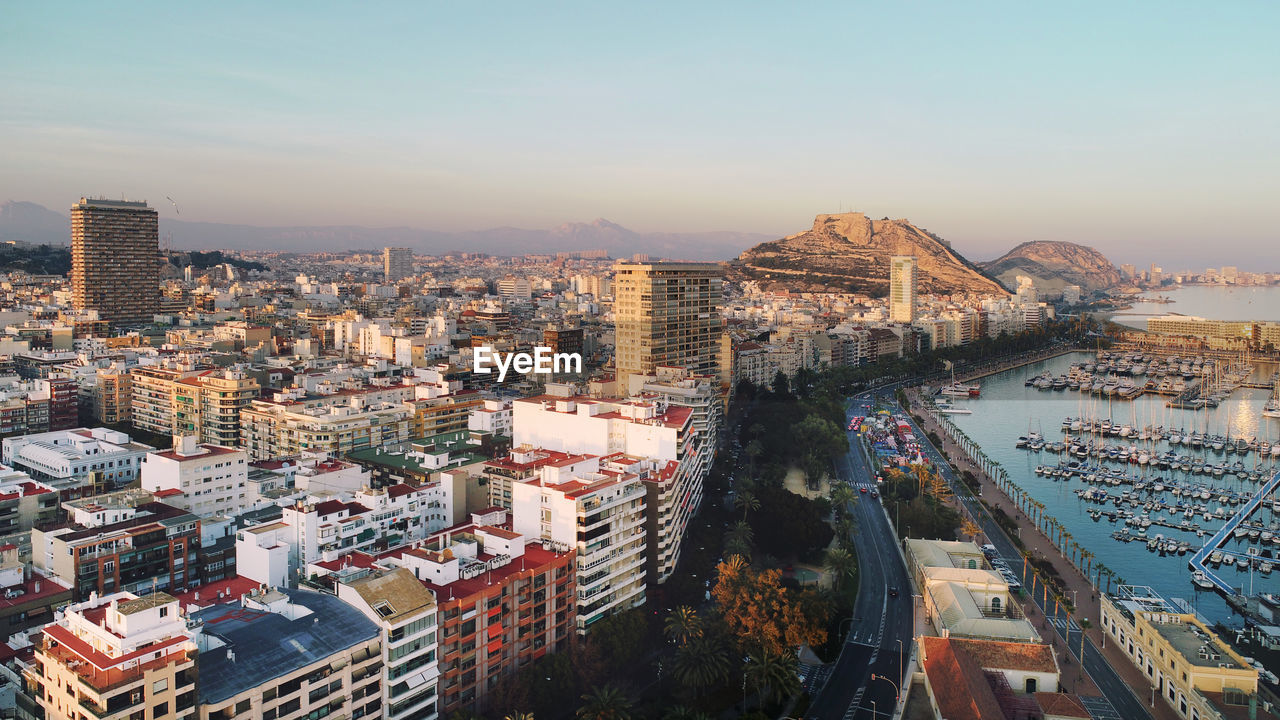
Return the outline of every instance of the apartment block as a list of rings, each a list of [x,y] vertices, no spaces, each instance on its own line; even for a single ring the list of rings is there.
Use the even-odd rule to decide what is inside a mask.
[[[59,502],[58,492],[48,485],[32,480],[25,474],[0,465],[0,537],[31,530],[35,525],[52,522],[56,519]]]
[[[715,374],[722,326],[719,310],[723,297],[721,270],[717,265],[708,263],[647,263],[619,262],[614,265],[615,368],[620,386],[625,388],[629,375],[653,375],[658,365],[678,366],[700,374]]]
[[[890,309],[889,318],[891,322],[910,324],[915,321],[919,275],[916,256],[893,256],[890,261],[889,301]]]
[[[437,682],[440,675],[437,660],[437,608],[435,595],[416,579],[411,571],[401,568],[391,570],[354,567],[334,573],[336,594],[380,628],[383,666],[381,692],[383,717],[389,720],[431,720],[440,716]]]
[[[547,541],[552,548],[576,550],[577,632],[584,633],[597,621],[615,613],[642,605],[646,598],[646,566],[648,559],[646,523],[646,487],[640,476],[615,464],[604,464],[598,457],[587,457],[567,464],[543,463],[536,475],[512,483],[511,517],[513,530],[524,537]],[[534,461],[537,451],[521,447],[511,453],[513,463],[528,465]]]
[[[469,709],[482,712],[489,708],[489,694],[501,680],[546,654],[569,650],[575,641],[575,552],[550,541],[537,542],[507,529],[507,513],[499,508],[472,513],[471,521],[434,534],[422,542],[375,557],[358,553],[312,567],[319,574],[331,573],[339,578],[354,567],[405,568],[437,598],[439,681],[440,711],[446,714]]]
[[[397,247],[385,247],[383,251],[383,268],[385,281],[392,282],[411,277],[414,273],[414,256],[411,248]]]
[[[191,720],[197,717],[196,676],[197,647],[180,612],[178,600],[162,591],[140,596],[130,592],[115,592],[67,606],[60,620],[45,627],[36,646],[35,661],[26,671],[32,692],[48,720],[139,718],[146,720]]]
[[[197,436],[201,442],[233,447],[240,442],[240,411],[260,396],[258,380],[237,367],[223,370],[206,370],[177,380],[173,386],[174,418],[174,433]]]
[[[248,465],[245,451],[232,447],[198,443],[194,435],[175,436],[175,446],[171,450],[150,453],[143,460],[141,471],[141,487],[169,504],[202,516],[223,514],[233,516],[254,508],[258,500],[247,487]]]
[[[72,587],[77,600],[88,598],[92,592],[104,595],[120,591],[137,592],[187,587],[195,575],[194,567],[200,542],[200,518],[186,511],[160,502],[146,502],[133,506],[136,500],[99,496],[94,498],[66,503],[73,520],[62,527],[32,530],[32,564],[38,571]]]
[[[96,310],[101,318],[115,324],[149,323],[159,307],[159,274],[158,213],[144,202],[135,202],[82,198],[71,210],[71,267],[72,307],[78,310]]]

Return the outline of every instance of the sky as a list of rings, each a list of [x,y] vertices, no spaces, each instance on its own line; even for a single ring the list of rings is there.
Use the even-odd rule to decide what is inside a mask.
[[[876,217],[906,217],[952,241],[965,255],[986,260],[1026,240],[1065,240],[1094,245],[1116,261],[1247,265],[1259,256],[1276,259],[1280,180],[1280,3],[1047,3],[845,3],[102,3],[14,3],[0,25],[0,200],[29,200],[63,211],[85,194],[179,201],[183,219],[266,225],[350,224],[464,230],[507,225],[538,228],[602,217],[642,232],[732,230],[782,235],[807,229],[816,213],[857,210]]]

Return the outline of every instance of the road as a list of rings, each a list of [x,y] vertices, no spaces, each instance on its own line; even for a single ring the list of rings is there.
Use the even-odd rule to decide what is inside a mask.
[[[896,546],[895,535],[878,500],[871,497],[870,490],[875,487],[874,478],[858,438],[850,433],[850,451],[837,465],[838,478],[856,489],[866,487],[869,493],[858,493],[850,505],[855,522],[852,537],[858,558],[859,587],[849,631],[830,678],[811,703],[806,716],[815,720],[832,720],[836,718],[873,720],[892,716],[902,672],[911,651],[913,617],[911,591],[906,570]],[[853,397],[846,420],[866,412],[858,407],[869,402],[869,393]],[[892,678],[893,682],[871,679],[872,674]],[[898,588],[897,597],[890,597],[889,587]]]
[[[1028,592],[1032,586],[1031,567],[1026,564],[1020,552],[1004,531],[970,493],[969,489],[956,477],[950,465],[928,439],[927,434],[909,417],[917,438],[929,457],[940,470],[958,499],[964,504],[971,518],[975,518],[990,542],[1009,567],[1022,575],[1021,580]],[[1144,704],[1121,678],[1093,644],[1086,640],[1084,654],[1084,668],[1117,715],[1132,720],[1151,720],[1151,716]],[[1048,608],[1049,612],[1044,615],[1054,622],[1059,636],[1066,636],[1070,652],[1078,660],[1081,644],[1081,630],[1074,620],[1070,620],[1070,628],[1066,628],[1068,621],[1065,615],[1054,619],[1052,603],[1045,602],[1042,594],[1031,597],[1042,613]]]

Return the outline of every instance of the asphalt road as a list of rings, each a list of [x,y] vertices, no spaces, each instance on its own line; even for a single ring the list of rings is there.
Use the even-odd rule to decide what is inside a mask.
[[[977,501],[955,475],[951,468],[913,420],[909,418],[920,443],[930,458],[941,471],[955,494],[966,506],[971,517],[977,518],[982,529],[997,552],[1015,573],[1020,573],[1023,585],[1029,592],[1032,584],[1030,567],[1025,565],[1022,555],[1003,530]],[[1119,716],[1132,720],[1152,720],[1146,707],[1090,641],[1085,640],[1084,668],[1100,691]],[[1064,612],[1054,619],[1052,603],[1045,603],[1041,594],[1032,598],[1043,614],[1047,606],[1050,611],[1044,615],[1054,622],[1058,635],[1067,637],[1071,654],[1078,660],[1081,644],[1080,627],[1072,620],[1069,624]]]
[[[858,492],[851,504],[855,525],[851,534],[858,558],[859,588],[844,646],[827,682],[810,704],[806,717],[816,720],[833,720],[837,718],[874,720],[890,717],[895,704],[902,671],[911,652],[913,611],[910,585],[892,529],[878,500],[870,496],[875,480],[857,437],[850,433],[851,451],[836,465],[839,478],[856,489],[866,487],[869,493]],[[846,419],[866,413],[858,405],[868,403],[869,393],[854,397]],[[885,676],[893,680],[872,680],[872,674]],[[898,588],[897,597],[890,597],[889,587]]]

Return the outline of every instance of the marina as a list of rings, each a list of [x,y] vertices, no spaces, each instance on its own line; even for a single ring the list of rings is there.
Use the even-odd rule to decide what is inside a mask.
[[[968,409],[970,414],[947,414],[949,420],[1005,469],[1011,481],[1032,495],[1068,532],[1120,578],[1149,585],[1169,596],[1185,596],[1207,618],[1240,624],[1226,598],[1280,590],[1280,500],[1275,494],[1280,463],[1280,421],[1262,415],[1274,383],[1275,364],[1242,367],[1229,361],[1160,358],[1074,353],[983,378],[981,399],[949,398],[943,405]],[[1189,373],[1193,384],[1212,386],[1216,405],[1201,403],[1194,409],[1170,404],[1171,395],[1147,391],[1147,382],[1186,382]],[[1111,394],[1091,392],[1054,390],[1054,380],[1098,372],[1100,362],[1118,389]],[[1141,366],[1144,391],[1127,398],[1118,390],[1124,383],[1114,372],[1127,364],[1128,378]],[[1148,377],[1152,367],[1166,376]]]

